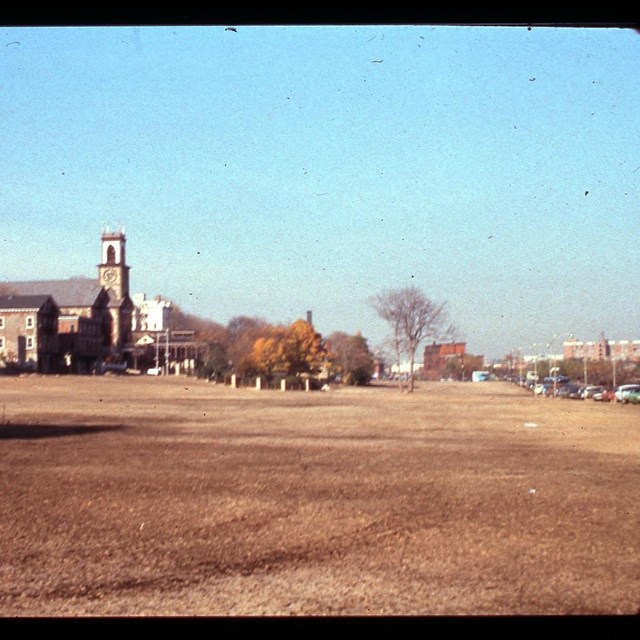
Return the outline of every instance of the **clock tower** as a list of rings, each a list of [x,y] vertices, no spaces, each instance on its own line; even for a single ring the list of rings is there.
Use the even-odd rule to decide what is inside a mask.
[[[110,291],[113,298],[120,300],[129,297],[129,266],[126,265],[125,252],[126,239],[123,232],[112,232],[105,230],[102,235],[101,242],[101,248],[102,262],[98,265],[99,273],[99,280],[100,284]]]
[[[129,267],[126,263],[125,250],[126,240],[124,231],[114,232],[105,229],[102,234],[101,241],[101,262],[98,266],[99,277],[98,282],[100,286],[104,287],[109,296],[108,306],[112,321],[111,346],[111,355],[120,358],[124,357],[131,338],[131,321],[133,309],[133,304],[129,294]]]

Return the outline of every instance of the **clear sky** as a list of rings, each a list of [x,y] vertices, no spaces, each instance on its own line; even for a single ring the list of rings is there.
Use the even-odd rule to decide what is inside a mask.
[[[260,316],[274,323],[289,323],[311,312],[320,333],[361,331],[375,349],[389,333],[366,301],[382,289],[417,285],[432,299],[446,302],[469,352],[498,358],[512,350],[555,341],[555,353],[570,333],[583,340],[640,338],[640,214],[640,33],[631,29],[609,28],[432,26],[295,26],[117,27],[0,27],[0,221],[1,225],[0,281],[96,276],[102,227],[125,228],[132,293],[163,294],[189,312],[226,324],[235,315]]]

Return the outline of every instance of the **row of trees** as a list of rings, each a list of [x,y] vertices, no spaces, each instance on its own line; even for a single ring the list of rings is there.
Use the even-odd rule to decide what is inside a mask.
[[[198,339],[206,343],[207,347],[198,375],[209,378],[219,378],[234,372],[240,379],[250,379],[262,375],[268,382],[276,378],[292,378],[306,375],[340,381],[352,385],[363,385],[370,381],[375,369],[374,357],[365,338],[360,335],[350,335],[344,332],[336,332],[324,339],[306,320],[297,320],[290,325],[272,324],[261,318],[246,316],[236,316],[225,325],[186,314],[174,306],[173,325],[174,329],[190,329],[195,331]]]
[[[261,318],[242,316],[233,317],[226,326],[186,314],[174,306],[173,322],[175,329],[194,329],[198,337],[208,345],[200,372],[201,376],[216,377],[233,372],[241,378],[264,376],[268,381],[276,376],[320,375],[352,385],[368,384],[375,370],[375,359],[366,339],[360,334],[350,335],[344,332],[336,332],[324,338],[306,321],[298,320],[287,326],[280,324],[274,325]],[[388,323],[390,330],[389,340],[398,366],[404,357],[408,357],[410,364],[408,391],[413,391],[415,354],[420,344],[426,340],[437,340],[451,338],[455,331],[449,320],[446,303],[433,302],[417,286],[398,289],[387,289],[368,300],[378,315]]]

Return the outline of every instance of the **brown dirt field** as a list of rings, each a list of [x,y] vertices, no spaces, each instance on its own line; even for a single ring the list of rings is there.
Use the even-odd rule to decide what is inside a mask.
[[[25,376],[0,378],[0,473],[2,513],[0,524],[0,615],[5,617],[94,616],[337,616],[636,615],[640,606],[640,407],[572,400],[537,398],[508,383],[419,383],[414,394],[400,394],[395,388],[373,387],[308,393],[233,389],[189,378]]]

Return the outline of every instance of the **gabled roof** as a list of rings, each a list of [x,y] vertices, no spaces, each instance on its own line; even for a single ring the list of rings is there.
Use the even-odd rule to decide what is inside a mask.
[[[117,298],[114,291],[111,289],[107,289],[108,297],[108,307],[112,308],[116,308],[121,307],[126,300],[125,298]]]
[[[0,295],[0,310],[40,310],[44,305],[52,296],[44,294],[39,294],[37,295]]]
[[[65,280],[47,280],[12,282],[5,283],[7,289],[18,295],[37,295],[46,294],[51,295],[60,307],[90,307],[95,303],[103,289],[96,279],[84,278],[73,278]]]

